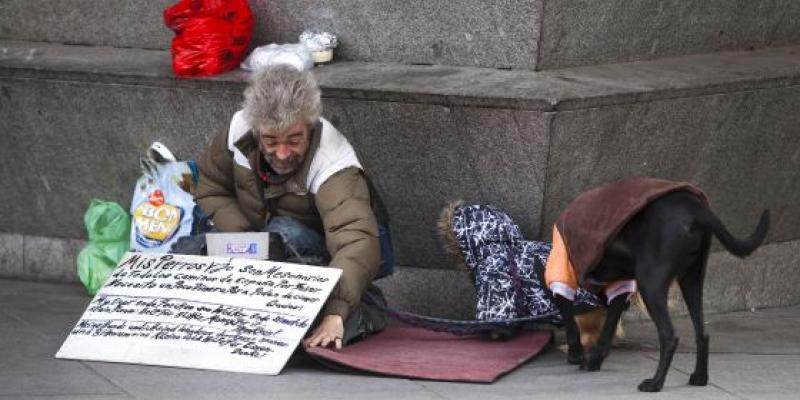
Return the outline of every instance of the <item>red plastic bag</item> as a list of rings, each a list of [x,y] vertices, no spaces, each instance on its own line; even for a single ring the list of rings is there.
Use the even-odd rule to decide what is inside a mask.
[[[177,34],[172,43],[173,71],[180,76],[208,76],[218,74],[236,68],[245,57],[252,34],[254,19],[247,0],[182,0],[163,11],[166,25]]]

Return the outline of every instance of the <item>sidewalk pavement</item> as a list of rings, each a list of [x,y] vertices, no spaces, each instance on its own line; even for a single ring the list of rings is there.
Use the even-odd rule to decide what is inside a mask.
[[[627,323],[627,336],[611,354],[599,372],[586,373],[566,364],[564,355],[556,346],[491,385],[423,381],[335,372],[308,360],[289,365],[279,376],[267,376],[124,364],[57,360],[54,355],[90,300],[80,286],[0,280],[0,399],[250,399],[460,399],[623,399],[627,398],[692,399],[798,399],[800,393],[800,306],[706,316],[707,326],[711,336],[710,385],[705,387],[693,387],[686,384],[693,365],[694,341],[690,323],[686,317],[674,319],[681,341],[663,391],[656,394],[639,393],[635,387],[654,372],[658,356],[655,328],[649,321]]]

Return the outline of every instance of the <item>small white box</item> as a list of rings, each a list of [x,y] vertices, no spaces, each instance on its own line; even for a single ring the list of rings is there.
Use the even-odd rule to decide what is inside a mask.
[[[208,256],[258,259],[261,260],[269,260],[269,233],[263,232],[243,232],[241,233],[206,233],[206,240],[208,252]]]

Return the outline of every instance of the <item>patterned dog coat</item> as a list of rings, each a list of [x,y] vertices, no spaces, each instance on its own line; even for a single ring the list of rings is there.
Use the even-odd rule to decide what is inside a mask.
[[[544,269],[551,247],[549,243],[524,240],[520,228],[505,211],[490,205],[454,205],[444,213],[447,219],[440,224],[446,241],[456,244],[466,266],[472,274],[476,290],[476,320],[494,320],[529,317],[543,315],[557,311],[553,296],[544,283]],[[586,310],[599,308],[597,296],[579,288],[575,301],[577,308]],[[560,314],[546,322],[561,323]]]

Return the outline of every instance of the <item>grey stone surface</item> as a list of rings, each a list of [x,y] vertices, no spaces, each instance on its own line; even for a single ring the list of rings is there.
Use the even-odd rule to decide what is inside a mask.
[[[376,282],[383,291],[391,308],[396,310],[416,313],[429,316],[467,320],[475,319],[475,291],[474,284],[465,270],[417,268],[403,267],[397,269],[394,275],[382,279]]]
[[[257,29],[256,38],[261,42],[294,42],[304,29],[332,31],[338,34],[341,43],[335,54],[337,59],[378,62],[392,62],[531,69],[535,67],[540,26],[540,13],[543,0],[503,0],[490,2],[478,0],[444,1],[344,0],[306,0],[298,1],[263,0],[250,2],[262,20]]]
[[[29,300],[37,300],[31,293],[25,292],[14,299],[4,296],[0,305],[0,350],[3,354],[2,369],[0,373],[0,396],[51,396],[60,394],[85,396],[123,393],[120,389],[100,376],[79,363],[53,359],[53,355],[62,340],[43,335],[30,325],[27,319],[9,315],[8,311],[23,303],[21,299],[25,297]],[[50,310],[40,307],[36,312],[40,315],[47,315]],[[72,308],[70,312],[74,319],[76,310],[80,314],[79,309]],[[49,322],[52,326],[61,323],[54,320]],[[32,287],[15,281],[13,285],[23,285]],[[5,283],[4,288],[10,285]],[[66,328],[58,326],[62,330]]]
[[[6,39],[123,47],[169,49],[173,33],[164,25],[162,13],[165,8],[177,1],[171,0],[70,0],[48,1],[4,0],[0,3],[0,38]]]
[[[785,400],[796,399],[800,388],[800,384],[796,378],[800,373],[800,355],[786,355],[779,357],[768,355],[734,354],[712,354],[710,361],[711,367],[709,380],[711,385],[722,388],[729,393],[737,398],[752,399],[766,399]],[[673,359],[673,368],[685,371],[691,371],[694,365],[694,355],[680,354]]]
[[[686,385],[688,375],[672,368],[666,379],[664,390],[656,395],[643,394],[636,390],[637,383],[652,374],[658,362],[637,350],[630,351],[614,349],[600,371],[587,373],[565,362],[566,355],[557,350],[551,350],[504,378],[500,382],[490,385],[467,385],[443,382],[421,382],[423,386],[435,391],[441,398],[454,400],[469,399],[481,400],[530,399],[639,399],[643,398],[672,399],[701,398],[706,399],[736,399],[722,388],[710,386],[706,387],[693,387]]]
[[[800,307],[762,310],[751,312],[708,315],[707,324],[711,336],[711,384],[706,387],[686,386],[694,355],[689,320],[680,317],[673,319],[683,343],[676,355],[663,392],[648,396],[635,391],[638,382],[652,373],[656,365],[655,330],[649,322],[627,324],[628,337],[613,350],[600,371],[588,373],[565,363],[565,354],[557,347],[552,348],[491,385],[436,382],[381,377],[329,370],[306,359],[294,359],[278,377],[137,365],[59,360],[51,357],[83,311],[88,299],[79,286],[0,280],[0,396],[14,398],[76,398],[195,399],[268,397],[278,399],[330,398],[335,399],[364,399],[387,398],[412,399],[561,399],[588,398],[598,399],[639,398],[679,399],[692,398],[727,399],[754,398],[789,398],[798,391],[796,380],[800,343]]]
[[[740,259],[725,251],[713,252],[709,257],[703,295],[704,301],[704,308],[707,313],[716,313],[786,306],[800,304],[800,294],[795,288],[794,278],[797,274],[798,264],[797,255],[800,250],[800,241],[765,244],[746,259]],[[673,315],[687,315],[687,310],[679,289],[676,283],[671,289],[669,306]],[[631,321],[648,318],[643,309],[634,306],[625,318]]]
[[[10,135],[10,145],[3,149],[0,184],[17,189],[1,195],[15,204],[30,204],[34,212],[20,213],[10,208],[0,212],[4,221],[0,230],[35,235],[53,235],[76,238],[86,237],[81,215],[94,197],[118,202],[127,209],[138,172],[138,157],[152,140],[161,140],[180,157],[195,157],[201,154],[213,134],[225,128],[239,100],[239,95],[227,92],[211,94],[206,92],[136,86],[126,87],[79,83],[61,83],[12,79],[0,81],[7,99],[0,107],[9,117],[1,121]],[[392,214],[399,264],[440,267],[443,263],[434,229],[439,212],[448,201],[458,199],[495,203],[508,208],[530,236],[537,233],[547,151],[546,120],[540,113],[502,110],[455,108],[331,100],[325,102],[326,112],[341,131],[350,137],[384,197]],[[45,168],[53,159],[63,160],[59,169]],[[16,173],[21,164],[29,173]],[[511,199],[505,194],[512,191],[517,194]],[[496,171],[504,171],[504,176],[495,176]],[[514,186],[525,181],[521,190]],[[11,161],[20,158],[22,164]]]
[[[450,67],[422,67],[357,63],[336,64],[315,70],[324,86],[325,114],[352,140],[392,211],[399,264],[420,267],[446,266],[434,234],[434,222],[439,211],[450,199],[494,203],[510,210],[529,238],[549,238],[549,225],[559,209],[581,189],[629,174],[647,174],[697,182],[708,191],[720,215],[736,233],[749,233],[762,206],[771,206],[776,222],[769,241],[797,240],[792,220],[796,219],[798,144],[792,129],[796,124],[797,84],[800,79],[800,46],[754,52],[734,53],[538,73]],[[115,201],[127,207],[137,175],[137,157],[152,140],[161,139],[182,158],[199,156],[212,134],[224,129],[240,100],[245,74],[237,72],[211,79],[174,79],[164,52],[7,42],[0,44],[0,112],[9,117],[0,120],[9,144],[0,150],[0,183],[14,189],[0,195],[9,204],[27,204],[31,211],[23,213],[12,207],[0,212],[0,231],[38,236],[80,238],[85,235],[81,217],[92,196]],[[58,170],[45,167],[55,159],[64,160]],[[543,199],[546,203],[544,219],[540,211]]]
[[[800,293],[793,289],[797,286],[796,272],[798,263],[797,257],[800,241],[766,244],[746,260],[740,260],[725,252],[711,253],[704,289],[704,309],[707,314],[788,306],[800,304]],[[475,308],[474,284],[466,271],[456,268],[445,258],[445,263],[449,263],[448,269],[406,267],[398,266],[394,275],[377,281],[377,285],[382,288],[392,309],[437,317],[469,320],[474,318]],[[78,282],[75,273],[75,258],[72,254],[58,258],[57,253],[76,252],[83,241],[77,240],[40,237],[25,237],[26,243],[35,243],[37,248],[48,248],[46,255],[33,257],[32,264],[25,264],[26,272],[10,277],[65,282]],[[51,293],[35,303],[16,309],[15,315],[22,317],[41,308],[54,310],[48,319],[61,318],[65,324],[73,323],[66,310],[70,307],[76,308],[88,301],[88,297],[77,302],[68,302],[78,294],[86,294],[82,287],[64,286],[61,292]],[[679,291],[675,289],[671,295],[671,314],[684,317],[687,313]],[[625,315],[626,322],[635,323],[648,319],[645,312],[633,306]],[[7,286],[0,298],[24,294],[22,289],[13,290]],[[46,298],[59,297],[56,302],[46,304]],[[37,325],[46,326],[48,321],[39,321]],[[58,336],[59,331],[48,334]]]
[[[15,233],[0,233],[0,277],[5,278],[23,277],[23,235]]]
[[[65,394],[84,398],[97,395],[111,395],[124,394],[119,389],[102,377],[85,367],[74,362],[55,360],[48,357],[39,359],[17,359],[13,364],[13,368],[8,368],[5,373],[0,374],[0,396],[17,396],[21,397],[34,396],[51,396]]]
[[[736,52],[678,57],[653,61],[574,68],[543,72],[523,71],[506,71],[482,68],[442,66],[413,66],[379,63],[339,62],[315,69],[326,98],[365,100],[455,106],[464,106],[545,111],[559,111],[724,93],[786,87],[800,84],[800,45],[749,52]],[[101,47],[72,46],[16,41],[0,41],[0,76],[28,79],[66,81],[193,89],[214,92],[242,93],[247,72],[235,71],[211,78],[197,79],[178,79],[171,73],[169,54],[163,51]]]
[[[85,83],[55,83],[44,81],[0,80],[4,101],[0,102],[0,131],[4,132],[6,144],[0,152],[0,186],[15,188],[0,194],[1,199],[25,206],[25,210],[5,207],[0,213],[3,222],[0,231],[74,238],[86,238],[83,215],[93,197],[118,202],[127,210],[138,174],[138,158],[154,140],[161,140],[181,159],[199,156],[213,135],[227,127],[230,116],[236,110],[240,95],[225,93],[211,95],[202,91],[155,88],[140,86],[132,87]]]
[[[800,316],[786,311],[797,310],[797,306],[788,308],[768,309],[730,313],[719,313],[707,312],[704,319],[706,331],[710,336],[710,350],[714,359],[719,354],[740,354],[767,355],[782,354],[788,356],[800,356],[800,348],[793,347],[797,324],[800,323]],[[625,326],[625,337],[617,344],[624,349],[637,349],[648,351],[658,351],[658,341],[655,325],[649,321],[629,321]],[[678,353],[693,353],[696,348],[692,324],[688,316],[677,316],[673,314],[672,318],[676,334],[679,338]],[[770,338],[767,340],[748,340],[754,337]]]
[[[592,0],[546,0],[544,9],[538,67],[548,69],[652,59],[671,56],[766,47],[800,43],[800,3],[790,0],[764,1],[734,0],[647,0],[632,2],[625,0],[596,1]]]
[[[361,102],[330,99],[325,102],[326,113],[334,124],[351,139],[365,168],[384,200],[392,218],[393,237],[400,265],[439,267],[446,265],[436,234],[436,224],[440,211],[449,201],[458,200],[495,204],[508,210],[529,237],[537,235],[547,158],[547,139],[548,117],[540,113],[489,109],[427,106],[380,102]]]
[[[752,232],[763,209],[770,208],[773,214],[768,243],[800,239],[795,222],[800,220],[800,184],[800,138],[795,130],[800,123],[800,115],[793,111],[800,107],[800,91],[795,86],[782,89],[751,91],[650,102],[614,107],[602,107],[557,113],[553,125],[543,232],[550,233],[552,223],[569,201],[585,189],[621,178],[635,176],[651,176],[693,182],[705,191],[715,212],[734,234],[744,237]]]
[[[169,392],[169,398],[182,399],[258,398],[268,394],[270,399],[365,399],[386,398],[410,400],[433,398],[434,394],[417,383],[411,380],[342,374],[327,370],[318,365],[307,362],[299,367],[285,369],[279,376],[266,376],[254,374],[241,374],[148,366],[127,365],[104,363],[89,363],[90,367],[126,389],[134,398],[145,399],[158,398]]]
[[[78,254],[86,244],[86,240],[74,239],[66,239],[26,235],[24,239],[24,271],[23,276],[30,279],[65,282],[78,282],[77,267],[76,261]]]
[[[791,0],[753,2],[745,0],[642,1],[632,4],[627,1],[506,0],[489,2],[477,0],[427,2],[421,1],[400,2],[389,0],[301,0],[249,0],[257,19],[252,46],[276,42],[295,42],[304,29],[334,31],[341,37],[336,59],[375,62],[391,62],[527,69],[549,69],[651,59],[673,56],[796,44],[800,43],[800,5]],[[155,49],[169,49],[173,34],[164,26],[162,12],[175,1],[117,0],[111,7],[107,1],[95,0],[42,1],[6,0],[0,3],[0,39],[20,40]]]
[[[56,353],[72,326],[76,324],[80,316],[74,311],[84,309],[92,299],[81,284],[34,284],[24,281],[8,281],[3,287],[3,291],[0,295],[0,301],[3,305],[2,312],[12,320],[24,321],[24,328],[34,332],[44,342],[36,344],[35,352],[43,357],[50,357]],[[15,336],[6,335],[4,344],[24,345],[25,341],[21,338],[10,339]]]
[[[539,18],[543,0],[506,0],[490,2],[475,0],[429,2],[421,1],[401,2],[390,0],[337,0],[333,1],[311,0],[296,1],[276,0],[250,0],[250,6],[256,17],[252,47],[273,43],[295,43],[303,30],[324,30],[337,33],[341,42],[335,53],[337,59],[362,61],[434,64],[533,69],[536,61],[540,22]],[[99,0],[41,1],[7,0],[0,4],[0,39],[20,40],[153,49],[169,49],[174,34],[164,25],[162,13],[174,0],[148,1],[144,0],[108,2]]]
[[[726,252],[714,253],[710,258],[704,295],[706,307],[712,311],[722,312],[726,311],[758,309],[768,307],[777,307],[800,304],[800,294],[796,289],[792,278],[798,275],[798,267],[800,263],[796,256],[800,253],[800,241],[767,244],[743,261]]]

